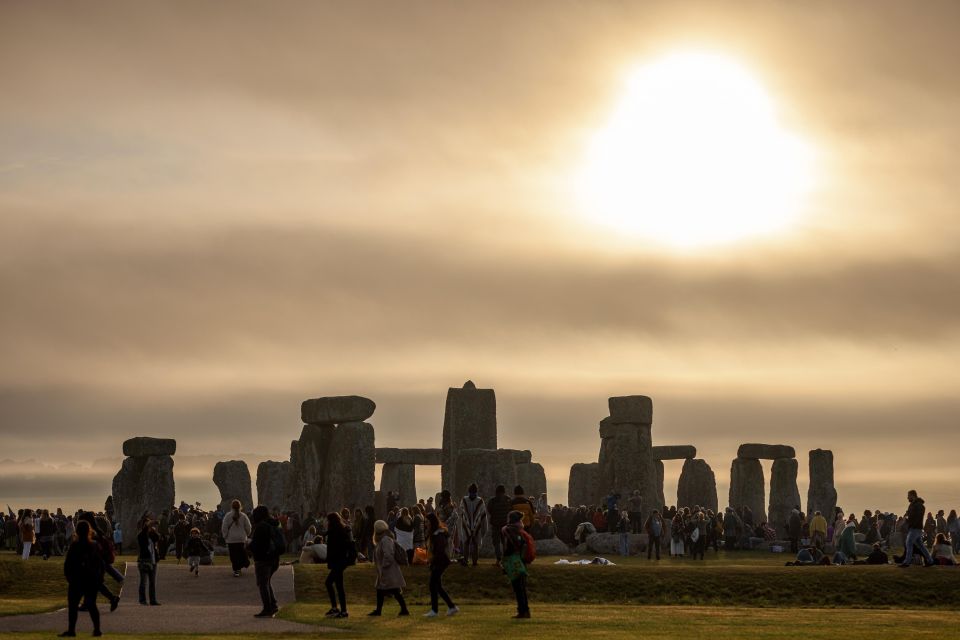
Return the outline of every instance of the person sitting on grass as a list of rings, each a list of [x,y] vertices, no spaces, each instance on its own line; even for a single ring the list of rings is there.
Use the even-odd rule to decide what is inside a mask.
[[[931,554],[935,563],[940,565],[953,566],[957,564],[953,554],[952,546],[943,532],[936,535],[934,544],[931,551]]]
[[[195,527],[191,529],[189,538],[186,545],[185,552],[188,558],[188,563],[189,571],[195,574],[197,578],[199,575],[199,568],[202,556],[208,556],[211,550],[208,545],[201,537],[201,533],[199,529]]]
[[[883,551],[879,542],[878,542],[873,545],[873,549],[866,559],[866,564],[871,565],[884,565],[888,564],[889,560],[888,554]]]
[[[401,590],[406,586],[400,566],[407,563],[406,551],[396,543],[389,530],[389,525],[384,520],[376,520],[374,524],[374,530],[372,541],[374,547],[372,558],[377,572],[376,585],[376,608],[367,615],[372,616],[381,616],[385,598],[389,594],[395,598],[400,606],[399,616],[408,616],[409,612]]]

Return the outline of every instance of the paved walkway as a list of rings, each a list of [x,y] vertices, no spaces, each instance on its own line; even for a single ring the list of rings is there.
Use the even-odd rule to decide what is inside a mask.
[[[109,604],[98,598],[102,628],[105,634],[116,633],[321,633],[330,629],[278,619],[260,619],[252,617],[262,608],[252,566],[239,578],[234,577],[229,566],[201,566],[198,577],[188,572],[187,565],[160,564],[156,588],[161,606],[141,606],[138,602],[138,571],[135,563],[128,563],[120,605],[115,612],[109,612]],[[0,632],[61,631],[67,629],[67,613],[65,608],[51,613],[0,617]],[[294,602],[294,574],[292,566],[282,566],[271,581],[280,607]],[[86,633],[93,629],[89,616],[81,611],[78,624],[78,633]],[[108,576],[107,585],[116,593],[116,583]]]

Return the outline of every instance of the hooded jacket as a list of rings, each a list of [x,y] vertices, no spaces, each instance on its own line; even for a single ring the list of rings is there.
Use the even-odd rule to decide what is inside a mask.
[[[908,505],[907,513],[908,527],[911,529],[923,529],[924,525],[925,506],[923,498],[917,497]]]

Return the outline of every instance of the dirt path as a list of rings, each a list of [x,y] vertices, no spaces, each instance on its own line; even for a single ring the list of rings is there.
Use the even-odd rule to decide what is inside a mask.
[[[109,604],[98,598],[104,634],[117,633],[322,633],[325,628],[277,619],[260,619],[252,616],[261,609],[259,595],[252,567],[239,578],[234,577],[229,566],[206,566],[200,568],[199,577],[189,573],[186,565],[161,564],[158,571],[157,592],[161,606],[143,606],[138,603],[138,573],[136,564],[128,562],[120,606],[115,612],[109,612]],[[52,613],[4,617],[0,619],[0,632],[61,631],[67,629],[67,611],[63,609]],[[282,566],[271,581],[280,607],[294,602],[294,574],[292,566]],[[78,634],[93,630],[89,616],[81,611],[78,624]],[[107,585],[116,593],[116,584],[108,576]]]

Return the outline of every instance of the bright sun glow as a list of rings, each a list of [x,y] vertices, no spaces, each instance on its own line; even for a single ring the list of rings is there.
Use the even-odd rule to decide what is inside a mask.
[[[727,243],[752,236],[772,234],[787,228],[801,212],[803,201],[812,186],[812,153],[809,145],[780,125],[772,100],[761,85],[742,66],[725,57],[709,53],[691,52],[668,55],[643,66],[630,75],[624,95],[607,125],[592,138],[577,186],[582,208],[592,220],[633,236],[668,245],[687,248]]]

